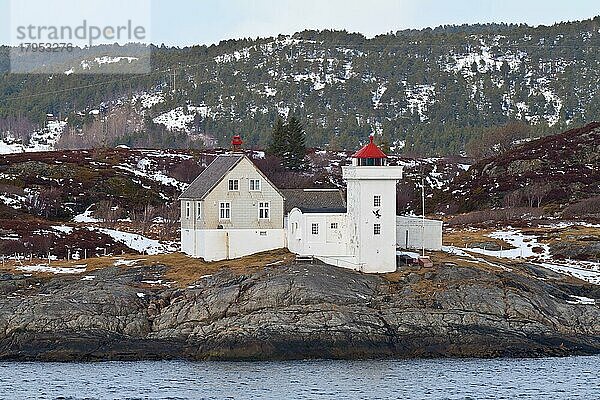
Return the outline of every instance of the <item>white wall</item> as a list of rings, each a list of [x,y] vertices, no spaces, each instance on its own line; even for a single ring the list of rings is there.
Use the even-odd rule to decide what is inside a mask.
[[[281,229],[272,229],[270,230],[227,230],[229,237],[230,248],[229,249],[229,259],[234,259],[266,251],[281,249],[286,247],[286,243],[285,230]]]
[[[402,176],[402,167],[389,167],[379,166],[375,167],[351,166],[343,168],[343,177],[348,183],[348,195],[347,199],[349,228],[348,235],[352,255],[355,255],[361,265],[361,271],[368,273],[382,273],[396,271],[396,233],[396,183]],[[381,206],[377,207],[373,204],[375,195],[381,196]],[[375,236],[374,229],[375,224],[381,224],[381,234]]]
[[[396,221],[398,247],[405,249],[423,249],[423,241],[427,250],[440,251],[442,248],[442,241],[443,221],[426,219],[423,231],[423,219],[418,217],[397,216]]]
[[[190,256],[203,259],[210,262],[239,258],[257,253],[284,248],[286,247],[285,232],[283,229],[262,230],[252,230],[248,229],[234,230],[199,230],[194,231],[190,230],[182,230],[182,251]]]
[[[186,254],[191,256],[195,256],[194,241],[194,230],[188,229],[181,229],[181,251]]]
[[[298,209],[294,209],[289,214],[287,227],[288,245],[288,249],[294,253],[303,256],[348,256],[347,240],[346,231],[347,219],[345,213],[309,213],[305,214]],[[317,236],[312,234],[312,225],[316,223],[319,227]],[[337,224],[337,229],[332,228],[330,224]]]
[[[259,229],[263,230],[276,229],[283,229],[284,207],[284,201],[282,196],[259,171],[255,165],[245,157],[237,166],[228,173],[211,191],[204,200],[203,215],[195,227],[203,229],[216,229],[222,225],[226,230],[251,229]],[[231,202],[231,220],[220,220],[219,207],[221,202]],[[259,218],[259,202],[270,202],[270,218],[265,220]],[[261,191],[250,191],[249,185],[250,179],[257,179],[261,181]],[[229,179],[239,180],[239,191],[229,191]]]

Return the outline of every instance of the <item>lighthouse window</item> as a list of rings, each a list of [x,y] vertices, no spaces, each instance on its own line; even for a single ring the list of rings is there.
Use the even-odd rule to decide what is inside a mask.
[[[374,195],[374,207],[381,207],[381,197],[380,195],[376,195],[375,197]]]
[[[331,227],[332,230],[334,230],[338,229],[338,223],[331,223],[330,227]]]
[[[259,205],[259,219],[270,219],[270,203],[268,202],[260,202]]]
[[[318,235],[319,233],[319,224],[315,223],[313,223],[311,227],[312,236],[313,235]]]
[[[250,185],[249,190],[252,191],[257,191],[255,192],[261,191],[261,183],[260,179],[250,179],[249,184]]]
[[[220,219],[223,220],[227,220],[231,219],[231,203],[227,202],[221,202],[220,205]]]
[[[229,191],[239,191],[239,180],[235,179],[231,179],[233,180],[229,180]]]
[[[374,224],[374,235],[381,235],[381,224]]]

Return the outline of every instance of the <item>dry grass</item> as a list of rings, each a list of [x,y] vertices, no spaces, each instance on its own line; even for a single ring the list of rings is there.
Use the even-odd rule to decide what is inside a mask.
[[[56,268],[76,268],[85,265],[87,273],[107,268],[115,267],[115,263],[121,268],[128,268],[144,266],[154,266],[159,265],[168,267],[163,277],[166,281],[175,282],[178,286],[185,287],[197,281],[204,276],[213,274],[223,269],[228,269],[236,274],[246,274],[270,266],[282,266],[291,264],[296,256],[283,249],[253,255],[239,259],[208,263],[202,260],[189,257],[181,253],[165,254],[152,256],[136,255],[128,255],[94,258],[76,261],[51,261],[50,266]],[[21,266],[48,265],[48,260],[35,259],[21,262],[11,260],[5,262],[4,266],[0,266],[0,271],[12,273],[26,273],[18,268]],[[39,277],[50,277],[56,275],[46,272],[26,272]]]
[[[196,259],[192,259],[180,253],[167,255],[157,256],[154,258],[149,258],[148,262],[158,265],[164,265],[168,267],[165,278],[176,283],[181,286],[186,286],[198,281],[202,276],[211,275],[223,269],[227,269],[236,274],[241,275],[251,273],[269,266],[282,266],[291,264],[295,260],[295,256],[287,251],[282,249],[253,255],[239,259],[222,261],[209,263]]]
[[[444,233],[444,245],[454,246],[464,248],[472,247],[471,244],[478,243],[494,243],[500,246],[504,249],[512,249],[513,247],[508,243],[502,240],[491,238],[486,235],[493,233],[495,230],[483,229],[482,230],[454,231]]]
[[[568,243],[579,243],[590,240],[600,241],[600,228],[594,227],[589,227],[577,225],[561,228],[543,227],[530,228],[522,230],[524,234],[537,235],[539,242],[550,245],[557,242]]]

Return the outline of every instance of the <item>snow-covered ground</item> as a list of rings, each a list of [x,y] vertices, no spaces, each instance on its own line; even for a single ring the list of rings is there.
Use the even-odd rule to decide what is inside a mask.
[[[121,165],[115,166],[115,169],[122,170],[134,175],[135,176],[151,180],[159,183],[163,185],[175,187],[182,191],[187,187],[187,184],[168,176],[165,173],[157,171],[152,168],[154,161],[147,158],[143,158],[135,165]]]
[[[86,272],[87,265],[77,265],[69,268],[65,267],[53,267],[52,265],[44,264],[37,265],[26,266],[20,266],[16,267],[17,270],[28,273],[49,273],[57,275],[74,274],[80,274]]]
[[[154,106],[164,102],[165,98],[163,93],[157,92],[159,93],[145,93],[133,96],[131,103],[135,104],[139,101],[141,105],[144,110],[152,108]]]
[[[568,261],[554,259],[550,253],[550,249],[548,245],[540,242],[538,237],[533,235],[526,235],[516,229],[508,229],[493,232],[487,236],[494,239],[498,239],[508,243],[513,249],[489,250],[477,248],[461,248],[450,246],[445,246],[443,250],[449,253],[468,258],[475,258],[472,254],[477,254],[513,260],[524,260],[530,263],[595,284],[600,284],[600,263],[585,261],[570,260]],[[489,262],[483,259],[478,260],[489,264]]]
[[[188,106],[186,111],[183,107],[179,107],[165,113],[164,113],[153,119],[154,123],[165,126],[167,130],[171,131],[186,132],[190,132],[192,124],[197,115],[205,118],[211,114],[210,106],[202,105],[200,106]]]
[[[29,152],[37,152],[50,151],[54,150],[56,144],[67,126],[67,122],[63,121],[50,121],[45,128],[39,130],[32,133],[30,143],[26,145],[15,139],[10,132],[5,133],[6,138],[0,141],[0,154],[9,154]]]
[[[179,249],[179,243],[175,242],[163,242],[145,237],[141,235],[111,229],[95,227],[87,227],[87,229],[100,232],[109,236],[114,240],[123,244],[130,248],[143,254],[154,255],[177,252]]]
[[[93,217],[93,213],[92,209],[95,205],[91,205],[86,211],[81,214],[78,215],[73,218],[73,222],[80,223],[94,223],[101,222],[101,221]]]

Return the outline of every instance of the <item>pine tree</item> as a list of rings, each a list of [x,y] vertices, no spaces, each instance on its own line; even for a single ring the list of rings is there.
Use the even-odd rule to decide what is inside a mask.
[[[283,158],[285,152],[287,147],[287,135],[286,126],[283,121],[281,117],[278,117],[273,128],[271,136],[270,142],[267,149],[267,153],[274,156],[278,157]]]
[[[291,117],[286,126],[287,138],[286,149],[284,156],[284,163],[285,167],[293,171],[301,171],[306,169],[306,164],[305,160],[306,154],[306,137],[303,125],[297,117]]]

